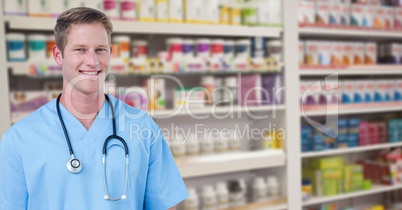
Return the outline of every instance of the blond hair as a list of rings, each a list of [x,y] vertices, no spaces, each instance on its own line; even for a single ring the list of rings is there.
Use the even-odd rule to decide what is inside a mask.
[[[77,7],[65,11],[58,16],[56,26],[55,24],[54,30],[55,42],[58,47],[63,55],[64,49],[67,43],[70,29],[72,25],[79,24],[86,24],[101,23],[106,30],[108,35],[109,43],[111,42],[111,34],[113,30],[113,26],[109,18],[105,14],[98,10],[90,8],[84,7]]]

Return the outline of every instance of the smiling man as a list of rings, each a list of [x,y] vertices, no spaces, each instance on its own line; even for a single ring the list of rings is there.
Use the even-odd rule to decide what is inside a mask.
[[[111,41],[112,25],[110,21],[103,13],[93,9],[80,7],[67,10],[58,17],[54,32],[56,41],[53,51],[55,61],[62,68],[63,78],[63,91],[61,95],[11,127],[5,134],[0,144],[0,209],[15,210],[88,210],[92,209],[105,210],[174,209],[174,206],[188,196],[187,190],[160,129],[148,114],[144,112],[126,105],[112,96],[103,94],[103,84],[108,71],[111,53]],[[135,125],[149,135],[130,135],[128,129],[131,125]]]

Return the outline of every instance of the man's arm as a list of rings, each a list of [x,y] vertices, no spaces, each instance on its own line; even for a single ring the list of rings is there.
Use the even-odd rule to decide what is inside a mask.
[[[175,207],[172,207],[167,210],[175,210]]]

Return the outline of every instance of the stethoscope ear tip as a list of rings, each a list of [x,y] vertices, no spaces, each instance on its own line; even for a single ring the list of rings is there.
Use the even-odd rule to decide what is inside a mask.
[[[104,199],[107,200],[109,200],[109,196],[105,195],[104,194]]]
[[[121,198],[123,200],[125,200],[127,198],[126,195],[122,195]]]

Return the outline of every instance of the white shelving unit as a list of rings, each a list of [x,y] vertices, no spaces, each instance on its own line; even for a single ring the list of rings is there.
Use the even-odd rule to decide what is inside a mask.
[[[300,35],[305,36],[310,36],[331,37],[331,38],[338,37],[354,37],[358,38],[362,37],[369,38],[378,38],[382,39],[389,38],[395,38],[400,39],[401,37],[401,31],[395,31],[373,30],[367,29],[361,28],[363,29],[347,28],[339,28],[319,27],[300,27],[299,30]]]
[[[300,69],[300,75],[303,76],[324,76],[336,73],[340,76],[356,76],[379,75],[402,75],[402,66],[400,65],[374,65],[372,66],[356,66],[341,68],[310,68],[312,69],[305,68]]]
[[[308,39],[343,40],[350,39],[355,40],[364,38],[371,41],[398,40],[398,42],[402,42],[402,31],[384,31],[358,28],[348,27],[342,28],[340,27],[336,28],[308,26],[298,28],[300,39]],[[335,73],[339,76],[348,77],[385,76],[398,76],[402,75],[402,69],[400,65],[375,65],[365,66],[334,67],[314,67],[305,66],[299,67],[299,74],[300,78],[307,77],[316,77],[321,78]],[[402,112],[401,103],[377,103],[379,104],[355,105],[345,105],[322,107],[306,107],[306,109],[300,108],[300,117],[316,117],[332,115],[367,115],[379,113]],[[402,189],[402,185],[385,186],[379,185],[373,185],[372,189],[368,190],[323,197],[314,197],[302,202],[302,206],[305,207],[327,203],[331,203],[349,199],[382,193],[398,189]],[[387,143],[350,148],[346,148],[322,151],[310,152],[301,153],[300,158],[303,159],[318,157],[337,155],[359,154],[366,152],[402,146],[402,142]]]
[[[240,152],[234,153],[218,154],[205,156],[195,157],[189,157],[176,159],[176,162],[183,177],[183,178],[187,178],[200,176],[211,175],[222,173],[227,173],[240,171],[251,170],[273,167],[284,166],[286,157],[285,158],[285,153],[281,150],[271,150],[269,151],[264,150],[260,151]]]
[[[306,109],[301,108],[302,110],[300,113],[301,116],[306,116],[311,117],[316,116],[339,115],[362,114],[382,113],[389,112],[395,112],[402,111],[402,103],[377,103],[375,104],[350,105],[338,105],[340,106],[334,108],[332,107],[324,107],[320,106],[310,107],[305,107]]]
[[[376,194],[389,191],[400,189],[402,189],[402,185],[398,184],[400,185],[389,185],[391,186],[383,185],[372,185],[372,189],[368,190],[354,192],[341,194],[333,196],[319,197],[313,197],[304,202],[303,201],[303,206],[309,206],[319,204],[332,202],[346,199],[360,197],[368,195]]]
[[[362,146],[350,148],[335,149],[329,150],[320,151],[312,152],[308,152],[302,153],[302,158],[320,157],[325,156],[330,156],[334,155],[347,154],[363,152],[368,151],[378,150],[396,147],[402,147],[402,142],[397,142],[395,143],[385,143],[372,145]]]
[[[191,24],[176,24],[168,23],[146,22],[124,21],[113,21],[113,30],[115,33],[136,34],[165,34],[186,35],[209,36],[247,37],[256,37],[260,36],[263,37],[280,38],[282,28],[253,27],[239,26],[215,25]],[[56,23],[56,18],[38,17],[8,16],[4,19],[8,22],[10,29],[30,30],[53,31],[53,28]]]

